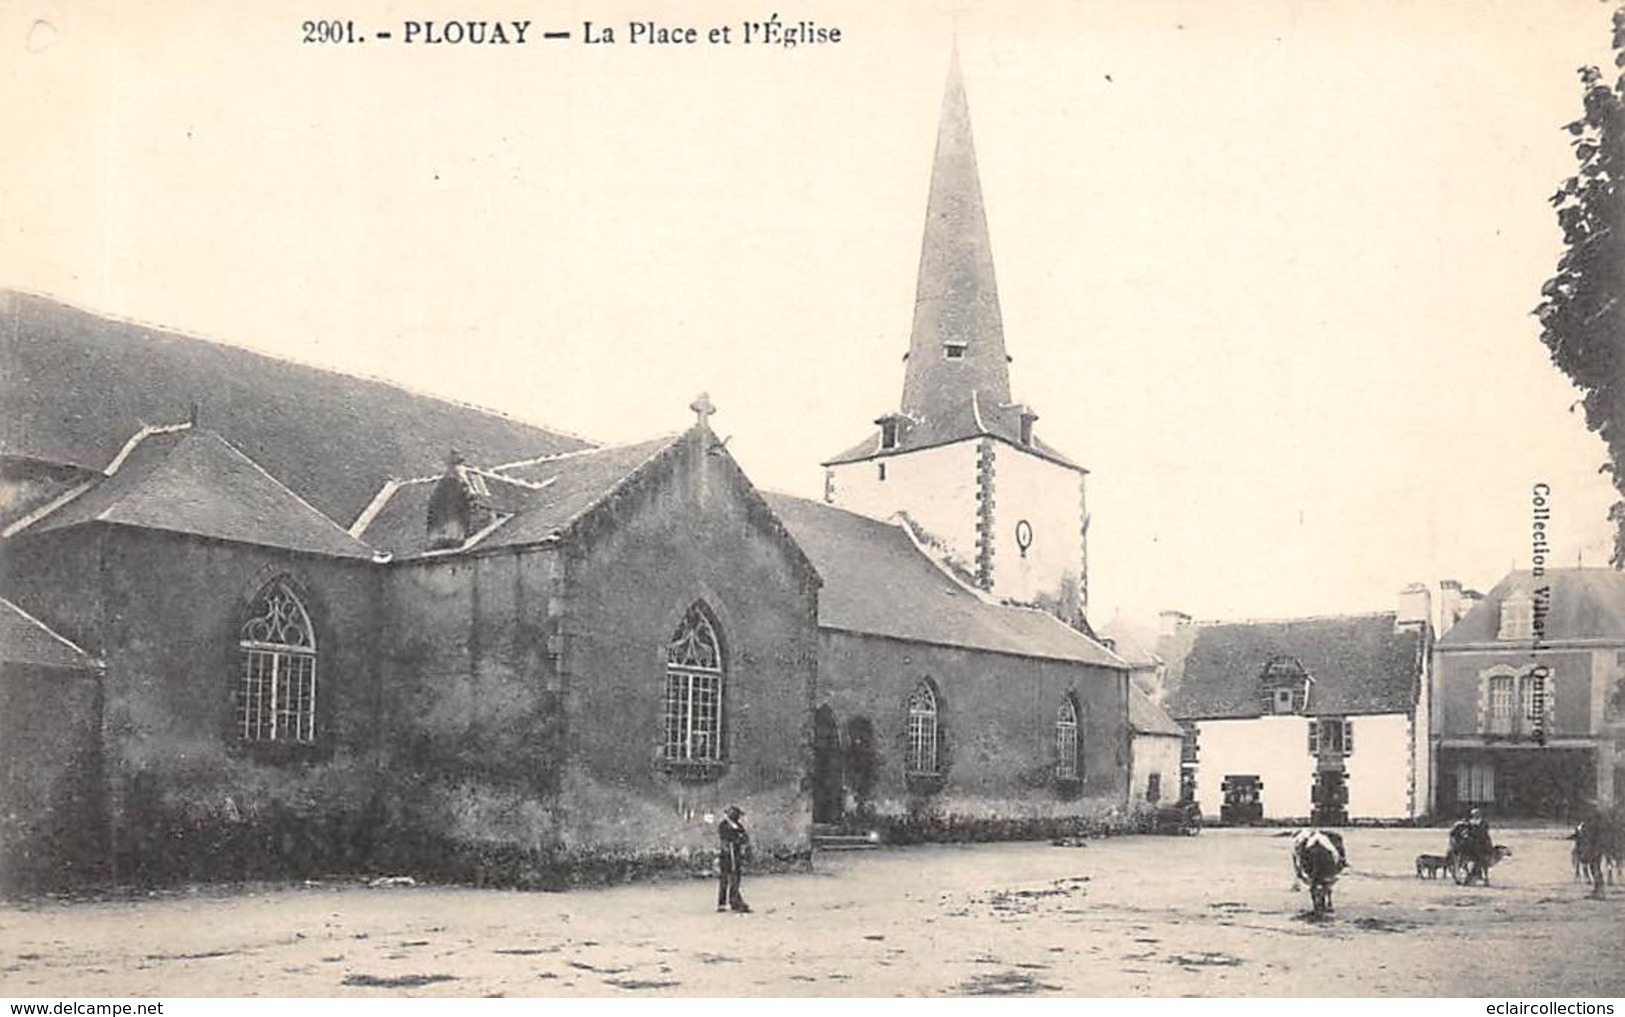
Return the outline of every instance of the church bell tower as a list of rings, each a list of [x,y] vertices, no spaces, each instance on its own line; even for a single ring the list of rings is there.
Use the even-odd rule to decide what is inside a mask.
[[[905,517],[917,536],[968,581],[1002,600],[1047,608],[1067,622],[1087,628],[1087,515],[1084,469],[1037,438],[1037,412],[1011,398],[1010,368],[967,97],[956,48],[951,59],[939,121],[900,404],[875,418],[877,429],[862,443],[824,462],[826,502],[878,518]]]

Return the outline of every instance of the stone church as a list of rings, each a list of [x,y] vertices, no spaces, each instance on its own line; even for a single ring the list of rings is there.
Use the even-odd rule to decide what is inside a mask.
[[[1040,835],[1121,817],[1128,795],[1131,733],[1127,666],[1088,632],[1083,470],[1035,436],[1036,412],[1014,402],[963,85],[955,64],[944,102],[901,406],[861,445],[828,461],[824,502],[758,492],[711,430],[704,396],[684,432],[613,448],[455,403],[81,310],[40,296],[0,291],[0,885],[265,877],[345,872],[409,872],[424,878],[535,886],[705,867],[714,848],[714,816],[729,803],[745,807],[763,864],[804,861],[819,823],[891,838]]]

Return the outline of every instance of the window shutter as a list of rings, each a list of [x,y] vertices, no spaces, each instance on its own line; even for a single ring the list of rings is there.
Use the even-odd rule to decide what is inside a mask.
[[[1345,756],[1352,755],[1354,747],[1353,742],[1353,724],[1352,720],[1345,720],[1343,723],[1343,753]]]
[[[1307,726],[1308,748],[1308,753],[1312,756],[1318,756],[1319,752],[1319,739],[1318,722],[1314,720],[1310,720]]]

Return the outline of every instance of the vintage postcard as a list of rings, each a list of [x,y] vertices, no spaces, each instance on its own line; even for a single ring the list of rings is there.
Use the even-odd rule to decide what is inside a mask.
[[[1625,575],[1609,435],[1621,433],[1625,12],[1592,0],[937,3],[327,0],[320,4],[16,0],[0,11],[0,995],[22,1002],[198,997],[1489,997],[1521,1013],[1612,1013],[1587,1000],[1625,994]]]

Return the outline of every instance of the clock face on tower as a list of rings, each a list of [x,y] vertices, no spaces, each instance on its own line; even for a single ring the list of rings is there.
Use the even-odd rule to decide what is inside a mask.
[[[1024,558],[1033,541],[1033,527],[1027,519],[1017,521],[1015,528],[1015,537],[1017,545]]]

